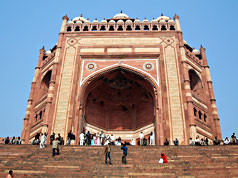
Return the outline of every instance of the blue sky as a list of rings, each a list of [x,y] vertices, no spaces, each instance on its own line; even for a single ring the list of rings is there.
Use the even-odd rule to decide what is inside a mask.
[[[237,19],[238,0],[232,0],[226,1],[220,0],[214,1],[202,0],[198,1],[180,0],[179,1],[171,0],[162,1],[158,0],[124,0],[118,1],[106,0],[96,1],[92,0],[88,1],[74,0],[53,0],[49,1],[43,0],[39,1],[25,0],[20,1],[16,0],[11,0],[7,1],[2,1],[0,7],[0,37],[1,41],[0,46],[0,64],[1,68],[0,73],[0,118],[1,122],[0,129],[0,136],[16,136],[20,135],[23,124],[23,120],[32,81],[39,54],[39,49],[44,45],[46,49],[52,48],[57,42],[59,32],[63,16],[66,12],[71,19],[82,14],[91,21],[96,18],[101,21],[104,18],[111,18],[121,10],[129,16],[133,18],[138,17],[141,21],[146,17],[150,20],[159,16],[163,12],[165,16],[173,17],[176,12],[179,16],[184,38],[190,46],[199,49],[201,43],[205,47],[208,61],[210,68],[218,110],[223,137],[227,136],[231,136],[232,132],[238,133],[238,109],[237,105],[238,99],[238,71],[237,67],[238,63],[236,53],[238,49]]]

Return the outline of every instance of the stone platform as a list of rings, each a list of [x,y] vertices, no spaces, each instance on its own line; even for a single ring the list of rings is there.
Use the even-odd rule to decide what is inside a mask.
[[[129,152],[127,157],[128,165],[122,165],[121,160],[122,152],[119,147],[113,146],[112,149],[112,159],[113,165],[105,165],[104,160],[104,147],[95,147],[61,146],[60,149],[61,154],[52,159],[51,154],[51,146],[47,146],[47,148],[41,149],[37,146],[31,145],[0,145],[0,177],[5,177],[7,173],[11,168],[14,172],[16,178],[35,177],[43,178],[52,177],[103,178],[118,178],[122,177],[131,178],[137,177],[144,178],[194,178],[238,178],[238,146],[210,146],[204,147],[182,146],[177,147],[173,146],[146,146],[148,147],[129,146]],[[168,164],[158,164],[161,152],[165,153],[168,158]]]

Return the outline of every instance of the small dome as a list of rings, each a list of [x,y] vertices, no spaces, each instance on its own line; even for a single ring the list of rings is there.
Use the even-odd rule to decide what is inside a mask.
[[[123,20],[119,20],[118,19],[117,24],[124,24],[124,21]]]
[[[104,18],[100,23],[106,24],[107,22]]]
[[[94,24],[98,24],[99,22],[96,18],[92,23]]]
[[[88,20],[83,17],[76,17],[71,21],[77,22],[75,21],[79,21],[79,20],[83,22],[87,21]]]
[[[84,22],[85,24],[89,24],[91,22],[89,20],[85,20]]]
[[[173,24],[176,23],[172,20],[169,20],[168,22],[169,24]]]
[[[197,49],[193,49],[193,51],[192,52],[196,55],[201,53],[197,50]]]
[[[75,23],[73,21],[69,21],[67,24],[70,25]]]
[[[49,50],[44,53],[47,55],[51,54],[51,50]]]
[[[158,21],[154,19],[150,22],[154,24],[156,23],[157,25]]]
[[[136,24],[140,24],[142,22],[138,19],[137,19],[133,22]]]
[[[128,20],[124,23],[128,24],[132,24],[133,22],[130,20]]]
[[[122,14],[122,10],[121,13],[116,14],[113,18],[114,19],[129,19],[128,15],[123,13]]]
[[[163,15],[159,17],[155,20],[159,21],[163,20],[167,21],[171,19],[170,18],[166,16],[163,16]]]
[[[79,20],[78,22],[77,20],[75,24],[82,24],[82,21]]]
[[[115,24],[115,21],[114,20],[110,20],[109,23],[112,24],[112,23]]]
[[[149,20],[145,18],[142,22],[143,23],[149,23]]]
[[[162,20],[159,21],[159,23],[164,24],[166,24],[166,21],[162,19]]]

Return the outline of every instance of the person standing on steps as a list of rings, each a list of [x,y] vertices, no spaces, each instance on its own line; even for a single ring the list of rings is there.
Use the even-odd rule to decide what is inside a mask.
[[[143,146],[143,143],[144,135],[142,131],[139,135],[140,141],[140,146]]]
[[[41,133],[40,142],[40,148],[45,148],[45,144],[47,139],[46,134]]]
[[[150,137],[150,145],[154,145],[154,134],[155,133],[151,132]]]
[[[107,158],[109,158],[109,164],[112,165],[111,154],[110,156],[111,148],[111,143],[110,143],[106,146],[105,150],[104,154],[105,152],[105,164],[107,164]]]
[[[57,152],[56,154],[59,155],[59,147],[60,141],[59,140],[55,138],[53,142],[52,143],[52,157],[56,156],[55,155],[55,149]]]
[[[128,151],[128,147],[125,145],[128,143],[125,142],[121,148],[123,151],[122,162],[123,164],[127,164],[126,158]]]
[[[83,146],[84,140],[84,135],[83,131],[80,135],[80,146]]]
[[[69,134],[68,132],[68,136],[67,145],[69,146],[71,142],[72,138],[72,131],[70,130]]]

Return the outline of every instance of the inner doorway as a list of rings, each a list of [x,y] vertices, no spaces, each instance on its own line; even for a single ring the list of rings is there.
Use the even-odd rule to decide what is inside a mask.
[[[133,137],[138,136],[139,132],[143,130],[143,128],[147,128],[147,132],[152,131],[154,132],[155,109],[154,108],[154,94],[153,85],[147,80],[142,76],[137,73],[128,70],[123,68],[118,68],[112,71],[111,71],[99,76],[89,83],[84,93],[86,97],[84,101],[85,101],[84,110],[85,126],[85,130],[90,130],[89,127],[95,130],[94,132],[103,130],[107,133],[117,133],[122,137]]]

